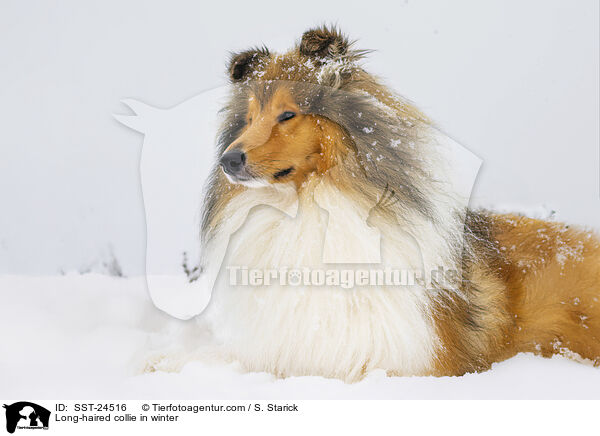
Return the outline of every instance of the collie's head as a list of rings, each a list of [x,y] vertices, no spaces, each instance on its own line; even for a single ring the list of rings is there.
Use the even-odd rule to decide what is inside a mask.
[[[245,86],[238,98],[236,116],[243,118],[243,125],[237,134],[231,136],[233,140],[227,145],[220,158],[220,166],[231,183],[238,183],[250,187],[276,184],[293,183],[298,189],[310,175],[317,171],[321,173],[331,164],[326,162],[324,138],[337,132],[327,119],[303,110],[298,103],[291,84],[272,82],[266,83],[260,82]]]
[[[362,68],[361,61],[369,51],[353,49],[354,44],[335,28],[322,27],[305,32],[297,45],[284,54],[271,53],[266,47],[253,49],[232,55],[228,67],[231,90],[229,101],[222,111],[224,118],[218,139],[218,164],[212,176],[205,211],[204,226],[212,226],[211,221],[232,198],[252,190],[285,186],[299,193],[317,185],[309,182],[314,179],[327,180],[349,196],[367,207],[375,205],[382,192],[387,189],[394,192],[397,199],[393,206],[398,212],[409,211],[434,220],[436,214],[431,202],[438,167],[432,161],[427,134],[430,123],[411,103],[393,93]]]

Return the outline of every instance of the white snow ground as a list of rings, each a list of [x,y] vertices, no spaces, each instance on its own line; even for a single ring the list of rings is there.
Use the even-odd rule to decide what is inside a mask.
[[[0,395],[5,398],[65,399],[74,398],[101,399],[141,399],[148,398],[177,399],[487,399],[600,399],[600,370],[562,358],[545,359],[531,355],[521,355],[496,365],[488,372],[463,376],[438,378],[427,377],[387,378],[382,370],[371,373],[361,382],[354,384],[318,377],[297,377],[278,379],[266,373],[244,373],[234,364],[190,362],[178,373],[139,373],[150,351],[168,347],[201,346],[207,335],[196,321],[179,321],[162,313],[152,305],[141,278],[119,278],[96,274],[71,274],[66,276],[44,277],[0,276],[0,329],[3,333],[0,343]]]

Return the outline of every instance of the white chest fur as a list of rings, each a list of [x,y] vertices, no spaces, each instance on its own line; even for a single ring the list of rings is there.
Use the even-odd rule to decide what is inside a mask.
[[[292,285],[274,280],[268,286],[263,282],[260,286],[240,285],[242,278],[237,273],[243,269],[260,271],[277,270],[281,279],[281,268],[318,269],[329,271],[333,268],[370,268],[364,265],[334,265],[322,263],[329,215],[322,208],[335,207],[338,214],[342,212],[349,222],[364,220],[368,211],[359,211],[353,203],[336,192],[325,191],[317,203],[311,200],[302,201],[294,218],[269,205],[253,208],[244,223],[228,242],[224,240],[214,242],[228,245],[222,268],[217,279],[208,315],[213,322],[215,333],[228,349],[248,370],[272,372],[280,376],[319,375],[354,381],[370,370],[383,369],[398,375],[428,374],[438,342],[429,312],[429,298],[425,290],[418,286],[398,287],[370,284],[346,289],[340,286],[316,286],[303,283]],[[382,234],[388,257],[394,257],[394,268],[414,269],[427,255],[420,256],[402,232],[394,232],[390,234]],[[345,227],[336,222],[337,229],[328,238],[330,245],[332,237],[348,257],[359,257],[373,240],[366,241],[357,236],[351,225]],[[240,196],[229,207],[233,214],[245,214],[244,205],[252,204],[248,197],[252,195],[252,189]],[[236,271],[236,281],[232,282],[232,271]]]

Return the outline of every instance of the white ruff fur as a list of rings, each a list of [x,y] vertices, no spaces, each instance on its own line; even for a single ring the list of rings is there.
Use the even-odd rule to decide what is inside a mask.
[[[379,268],[383,265],[334,265],[322,263],[325,230],[328,232],[329,253],[337,251],[343,259],[362,257],[368,245],[372,245],[372,234],[355,231],[361,224],[364,229],[369,211],[362,209],[325,179],[316,189],[308,189],[297,199],[295,191],[270,187],[248,189],[229,203],[224,214],[227,218],[207,248],[208,253],[226,253],[213,292],[207,315],[212,323],[215,334],[227,351],[249,371],[266,371],[282,376],[318,375],[339,378],[349,382],[357,380],[372,369],[383,369],[394,375],[424,375],[430,373],[435,355],[440,346],[431,315],[431,296],[420,286],[388,287],[375,285],[354,288],[269,285],[256,287],[231,285],[228,266],[263,269],[308,267],[327,269],[338,267],[357,269]],[[452,269],[450,240],[463,226],[453,215],[456,204],[449,205],[445,196],[436,203],[438,217],[443,226],[434,226],[418,215],[404,218],[412,224],[410,229],[399,228],[399,223],[377,222],[373,225],[381,232],[381,260],[396,269],[419,270],[432,270],[440,266]],[[215,276],[220,263],[209,262],[207,274]],[[331,221],[332,216],[345,218]],[[297,214],[293,211],[297,200]]]

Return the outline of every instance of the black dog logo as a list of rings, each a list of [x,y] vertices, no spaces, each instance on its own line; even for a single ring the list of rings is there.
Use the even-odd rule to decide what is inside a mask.
[[[21,428],[34,429],[38,428],[48,429],[50,416],[51,412],[45,408],[34,403],[23,401],[3,406],[6,410],[6,428],[9,433],[13,433],[17,427]]]

